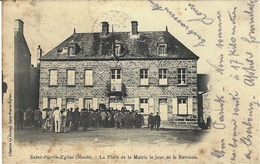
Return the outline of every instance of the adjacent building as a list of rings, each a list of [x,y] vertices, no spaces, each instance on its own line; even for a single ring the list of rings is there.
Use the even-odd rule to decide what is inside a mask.
[[[61,108],[78,108],[96,109],[101,108],[120,109],[124,107],[130,110],[137,110],[146,116],[150,113],[154,113],[159,112],[162,120],[177,125],[197,125],[198,121],[198,102],[197,79],[197,61],[199,58],[166,30],[164,31],[138,31],[138,21],[131,21],[131,31],[127,32],[117,32],[109,31],[109,22],[102,22],[102,31],[98,33],[74,33],[61,43],[45,55],[40,58],[40,76],[39,105],[40,109],[47,108],[53,108],[57,106]]]
[[[20,108],[24,110],[25,110],[30,107],[31,108],[38,108],[39,104],[38,105],[39,99],[38,100],[39,95],[39,67],[33,67],[31,64],[31,54],[25,38],[24,35],[24,23],[22,20],[18,19],[16,21],[15,19],[14,36],[14,107],[15,109]]]

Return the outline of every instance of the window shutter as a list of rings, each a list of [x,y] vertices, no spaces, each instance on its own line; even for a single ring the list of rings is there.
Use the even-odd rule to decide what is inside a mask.
[[[93,98],[93,110],[99,109],[98,108],[98,102],[97,98]]]
[[[178,106],[177,99],[178,98],[172,98],[172,114],[178,114],[177,111],[178,111],[177,106]]]
[[[85,70],[85,85],[93,85],[93,70]]]
[[[193,114],[193,103],[192,98],[188,98],[188,114]]]
[[[43,98],[43,106],[42,107],[43,109],[48,108],[48,98]]]
[[[155,113],[154,108],[154,99],[153,98],[149,98],[149,102],[148,100],[149,106],[149,113]]]
[[[57,108],[58,106],[61,110],[61,98],[57,98]]]
[[[79,98],[79,100],[78,105],[79,109],[83,109],[84,108],[83,105],[83,98]]]
[[[135,98],[134,103],[135,107],[134,105],[135,110],[139,110],[137,111],[141,110],[139,108],[139,98]]]

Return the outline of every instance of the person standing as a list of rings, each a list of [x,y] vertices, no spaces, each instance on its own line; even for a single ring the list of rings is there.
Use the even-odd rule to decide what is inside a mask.
[[[101,125],[104,129],[105,125],[105,120],[107,116],[108,115],[104,112],[106,111],[102,111],[100,115],[101,115]]]
[[[160,125],[161,119],[159,115],[159,112],[157,112],[157,114],[154,119],[156,128],[157,128],[158,131],[160,127]]]
[[[153,113],[151,113],[148,118],[148,129],[150,125],[151,130],[153,130],[155,119],[153,115]]]
[[[78,129],[80,118],[80,114],[78,106],[76,109],[75,107],[74,116],[74,120],[75,130],[79,130]]]
[[[49,111],[49,115],[48,122],[49,132],[53,132],[54,121],[53,116],[53,112],[54,112],[50,107]]]
[[[71,109],[67,111],[67,126],[70,132],[71,129],[72,131],[73,117],[73,108],[69,108]]]
[[[87,131],[88,121],[89,117],[89,113],[88,113],[87,109],[83,109],[82,118],[81,126],[82,126],[84,131]]]
[[[125,126],[128,130],[130,127],[130,125],[131,117],[128,110],[125,112],[124,119]]]
[[[48,114],[48,110],[46,107],[44,110],[43,108],[42,115],[42,129],[44,132],[47,128],[47,124]]]
[[[57,108],[54,108],[53,116],[55,128],[55,132],[58,133],[60,132],[61,118],[61,112],[59,111],[59,107],[55,107]]]
[[[67,112],[64,107],[61,111],[61,128],[63,132],[66,132],[66,128],[67,116]]]

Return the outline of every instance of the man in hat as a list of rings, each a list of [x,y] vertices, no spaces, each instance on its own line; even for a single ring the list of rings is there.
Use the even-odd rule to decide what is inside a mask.
[[[154,119],[156,128],[158,129],[156,130],[159,130],[161,119],[159,115],[159,112],[157,112],[157,114]]]
[[[154,118],[153,113],[151,113],[148,118],[148,129],[150,125],[151,130],[153,130],[154,124],[155,119]]]
[[[55,107],[57,108],[54,108],[53,117],[54,118],[55,132],[58,133],[60,132],[61,120],[61,114],[59,110],[59,107]]]
[[[80,118],[80,114],[79,109],[80,108],[76,107],[74,113],[74,122],[75,130],[79,130],[78,129]]]

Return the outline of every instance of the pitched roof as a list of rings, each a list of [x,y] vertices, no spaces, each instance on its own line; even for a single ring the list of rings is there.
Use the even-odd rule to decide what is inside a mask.
[[[177,59],[196,59],[200,58],[197,56],[174,37],[170,33],[166,31],[155,31],[151,32],[139,32],[138,37],[133,35],[129,32],[119,32],[109,33],[108,36],[102,36],[102,33],[75,33],[68,38],[45,55],[40,60],[78,60],[113,59],[113,41],[116,43],[120,43],[122,48],[121,49],[122,54],[120,55],[119,60],[130,59],[158,59],[162,58]],[[161,56],[157,54],[157,47],[158,43],[167,43],[167,55]],[[68,56],[68,45],[75,42],[77,46],[77,54],[74,56]]]

